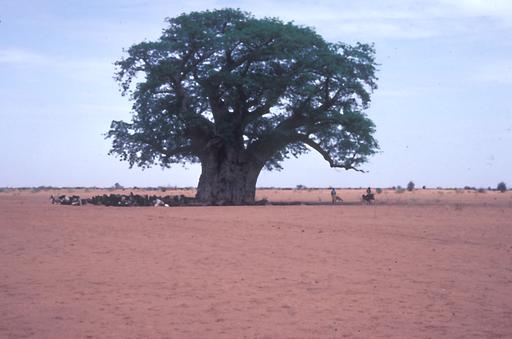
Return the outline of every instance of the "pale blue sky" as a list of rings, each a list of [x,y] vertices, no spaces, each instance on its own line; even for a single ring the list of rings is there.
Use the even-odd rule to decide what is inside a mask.
[[[258,17],[271,16],[313,27],[330,42],[375,42],[379,64],[379,87],[374,94],[368,114],[377,125],[377,137],[383,151],[362,167],[369,172],[364,174],[332,169],[315,153],[285,162],[283,172],[262,172],[257,186],[341,186],[345,187],[406,185],[409,180],[431,187],[494,186],[501,180],[512,186],[512,103],[512,1],[503,0],[365,1],[326,0],[310,1],[228,1],[206,0],[184,1],[104,0],[74,1],[0,0],[0,186],[112,186],[116,181],[126,186],[155,186],[162,185],[195,186],[201,170],[198,165],[162,170],[158,167],[149,170],[129,169],[127,164],[107,154],[111,143],[103,137],[113,119],[129,120],[131,104],[121,95],[113,78],[113,62],[123,57],[122,49],[146,39],[158,39],[166,18],[194,10],[234,7],[251,12]]]

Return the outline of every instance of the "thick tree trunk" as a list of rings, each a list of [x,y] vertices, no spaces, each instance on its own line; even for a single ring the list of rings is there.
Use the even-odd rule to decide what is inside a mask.
[[[244,159],[240,152],[223,149],[209,154],[201,158],[202,173],[199,180],[196,198],[200,201],[212,204],[224,205],[225,204],[234,205],[249,204],[254,202],[256,182],[262,167]]]

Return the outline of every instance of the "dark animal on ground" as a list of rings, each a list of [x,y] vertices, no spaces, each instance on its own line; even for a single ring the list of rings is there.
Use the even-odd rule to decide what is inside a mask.
[[[375,197],[373,193],[369,193],[367,194],[363,194],[362,197],[363,202],[365,202],[369,204],[371,204],[375,199]]]
[[[58,197],[50,196],[50,200],[52,204],[69,205],[80,206],[88,203],[94,205],[125,207],[134,206],[176,206],[189,205],[195,202],[195,198],[187,197],[183,195],[169,196],[144,195],[134,194],[132,191],[129,195],[117,194],[108,194],[99,195],[86,199],[82,199],[78,196],[74,195],[70,197],[63,195]]]

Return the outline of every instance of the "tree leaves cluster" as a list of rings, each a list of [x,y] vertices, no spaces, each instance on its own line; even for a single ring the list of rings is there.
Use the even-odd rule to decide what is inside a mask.
[[[376,87],[376,71],[375,52],[372,45],[358,43],[353,46],[341,43],[328,43],[312,29],[272,18],[257,19],[248,13],[233,9],[187,13],[167,20],[168,26],[157,41],[145,41],[134,45],[127,50],[127,57],[117,62],[116,80],[120,83],[123,93],[133,99],[133,117],[131,122],[113,121],[107,135],[113,142],[111,152],[132,165],[146,167],[156,164],[167,167],[174,163],[199,162],[213,149],[221,147],[232,147],[245,157],[269,169],[280,168],[280,162],[290,156],[297,156],[312,149],[319,152],[332,167],[359,170],[359,166],[378,150],[378,144],[374,138],[375,126],[364,112],[370,102],[370,94]]]

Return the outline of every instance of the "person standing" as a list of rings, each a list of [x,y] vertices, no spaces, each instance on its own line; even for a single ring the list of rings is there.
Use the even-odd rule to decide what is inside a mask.
[[[375,200],[374,195],[372,192],[370,187],[368,187],[365,194],[362,195],[362,200],[369,204],[374,200]]]
[[[332,188],[331,191],[332,204],[335,204],[336,202],[336,198],[337,196],[335,188]]]

